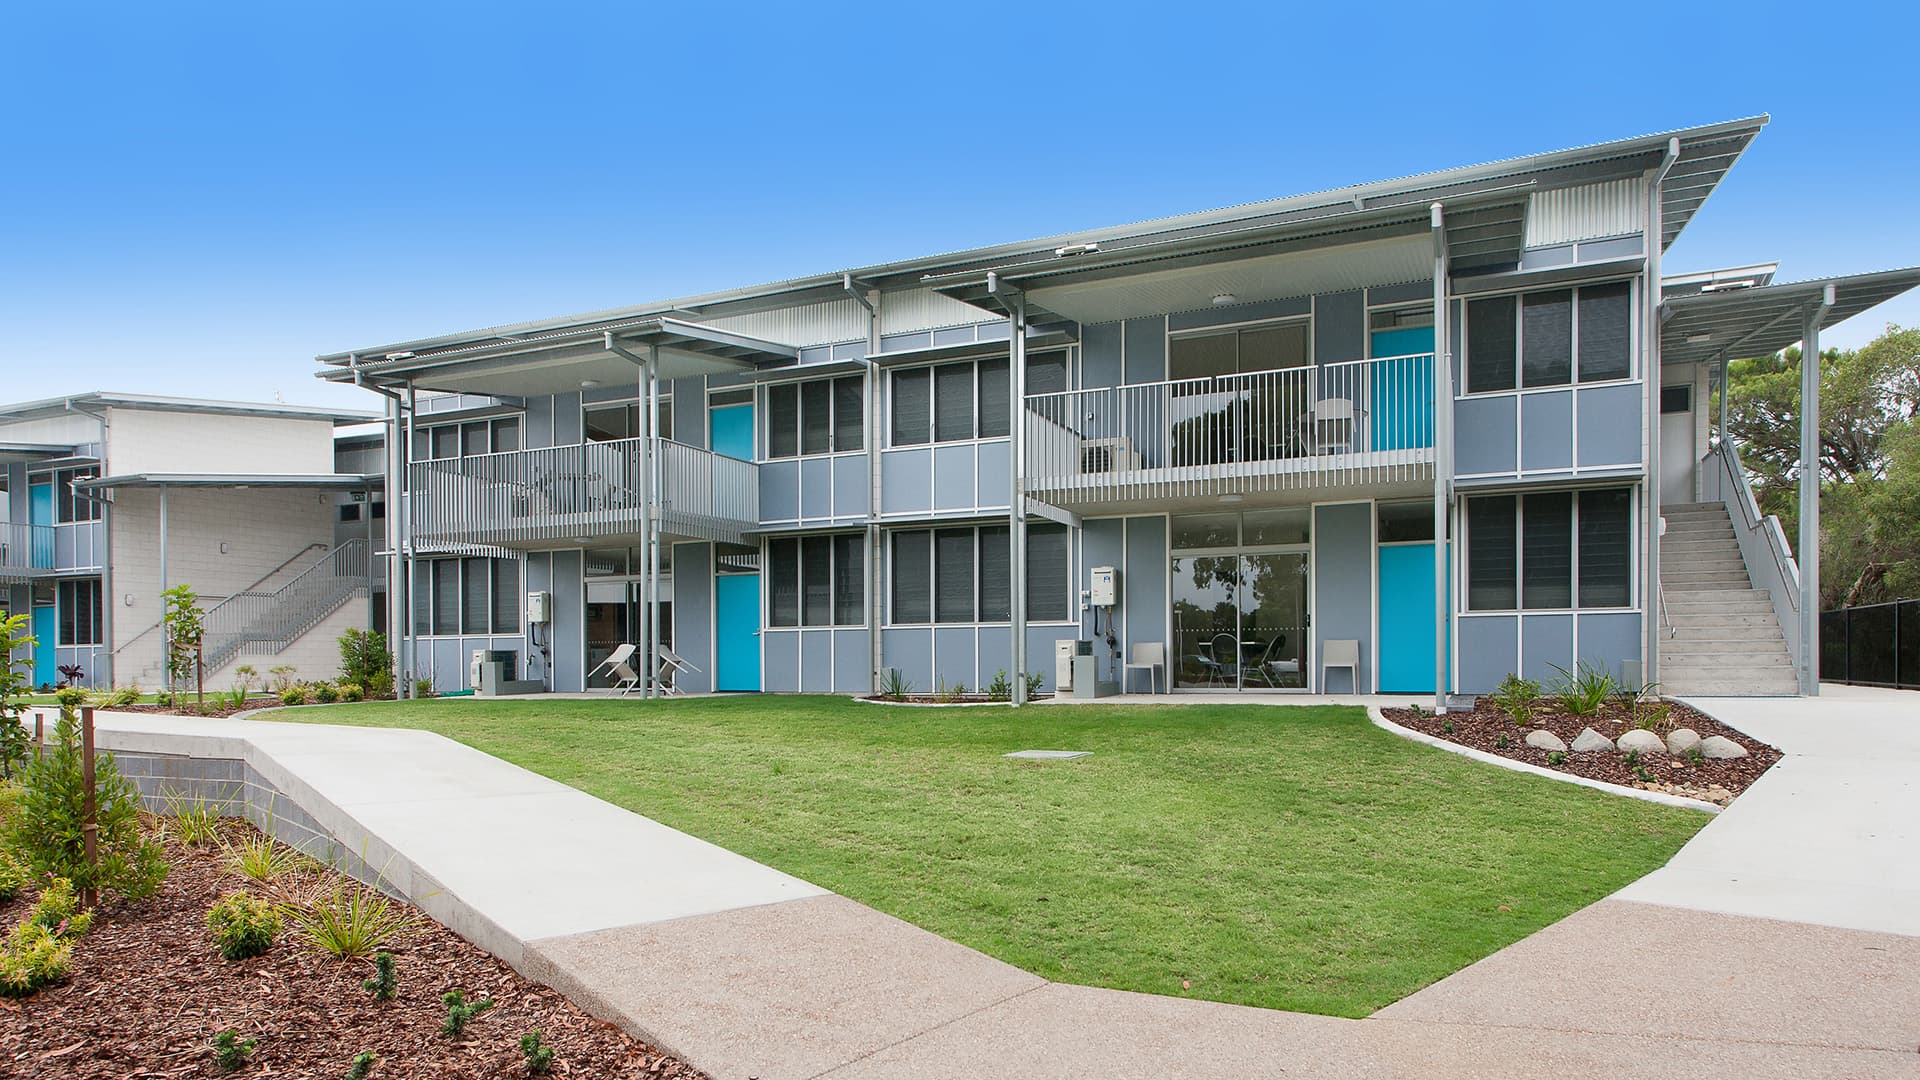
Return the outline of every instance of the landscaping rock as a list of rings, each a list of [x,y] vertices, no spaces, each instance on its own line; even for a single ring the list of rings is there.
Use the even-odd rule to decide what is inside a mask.
[[[1615,749],[1613,742],[1589,727],[1583,729],[1572,744],[1572,751],[1581,753],[1607,751],[1611,751]]]
[[[1562,752],[1567,750],[1567,744],[1561,739],[1550,731],[1538,729],[1528,733],[1525,739],[1527,745],[1550,752]]]
[[[1701,745],[1702,737],[1692,728],[1681,727],[1670,732],[1666,739],[1667,750],[1672,756],[1684,758]]]
[[[1714,760],[1741,758],[1748,756],[1748,751],[1739,744],[1730,739],[1718,735],[1705,738],[1698,745],[1703,757]]]
[[[1654,732],[1642,728],[1626,731],[1617,741],[1617,748],[1621,753],[1636,752],[1642,756],[1667,753],[1666,743]]]

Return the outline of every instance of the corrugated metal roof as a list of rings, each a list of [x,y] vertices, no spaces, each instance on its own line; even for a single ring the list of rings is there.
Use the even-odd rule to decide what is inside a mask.
[[[380,418],[375,412],[275,403],[259,403],[94,391],[0,406],[0,420],[22,420],[64,415],[74,411],[73,406],[100,408],[125,408],[155,411],[173,411],[304,419],[325,419],[340,423],[357,423]]]
[[[1805,319],[1832,286],[1836,301],[1821,321],[1821,329],[1833,326],[1920,285],[1920,266],[1900,269],[1676,296],[1662,303],[1661,354],[1663,364],[1715,361],[1724,353],[1730,359],[1770,355],[1802,340]]]

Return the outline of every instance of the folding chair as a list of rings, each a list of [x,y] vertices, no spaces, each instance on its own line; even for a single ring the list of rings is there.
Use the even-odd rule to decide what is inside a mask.
[[[656,684],[667,694],[681,694],[685,692],[677,686],[677,678],[680,673],[699,673],[700,669],[670,649],[664,646],[656,646]]]
[[[636,646],[632,644],[621,644],[603,661],[587,674],[589,678],[604,671],[615,677],[613,687],[624,696],[640,685],[640,677],[629,664],[636,650]]]

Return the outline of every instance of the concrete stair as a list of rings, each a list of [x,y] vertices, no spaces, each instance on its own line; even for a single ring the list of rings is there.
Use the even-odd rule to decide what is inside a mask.
[[[1660,679],[1662,692],[1670,695],[1787,696],[1798,693],[1797,674],[1768,594],[1753,588],[1725,507],[1717,502],[1662,507],[1668,530],[1660,542],[1660,573],[1667,617],[1660,634]]]

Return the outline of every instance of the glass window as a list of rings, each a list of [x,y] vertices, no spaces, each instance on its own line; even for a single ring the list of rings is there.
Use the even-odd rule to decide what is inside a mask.
[[[977,367],[979,411],[979,437],[984,438],[1004,437],[1010,435],[1010,416],[1009,403],[1011,388],[1008,361],[1003,359],[980,361]]]
[[[1431,502],[1378,503],[1378,538],[1380,543],[1432,541],[1434,537],[1434,521],[1433,508]]]
[[[769,540],[768,548],[769,604],[769,624],[778,627],[798,626],[800,621],[800,557],[799,540],[791,538]]]
[[[1227,331],[1173,338],[1169,343],[1169,379],[1179,380],[1228,375],[1236,372],[1238,338],[1235,332]]]
[[[837,452],[862,450],[864,443],[864,385],[861,376],[850,376],[833,380],[833,432],[832,449]]]
[[[1064,621],[1070,618],[1070,548],[1068,530],[1064,525],[1034,525],[1029,527],[1027,539],[1027,617],[1029,622]]]
[[[810,536],[801,540],[802,610],[803,626],[832,626],[832,538],[825,536]]]
[[[1582,382],[1628,378],[1631,373],[1631,318],[1630,288],[1627,282],[1583,287],[1579,291],[1579,378]]]
[[[1060,392],[1068,389],[1068,377],[1067,354],[1064,350],[1029,355],[1026,393],[1033,394]]]
[[[490,572],[492,588],[492,629],[495,634],[517,633],[520,629],[519,615],[520,601],[519,565],[517,560],[497,558],[491,560]]]
[[[65,646],[90,646],[102,644],[101,629],[103,620],[101,588],[98,580],[65,580],[58,584],[58,644]]]
[[[1467,500],[1468,581],[1467,592],[1468,610],[1513,610],[1517,605],[1517,546],[1515,522],[1516,496],[1474,496]]]
[[[1304,319],[1288,322],[1171,337],[1168,347],[1169,377],[1176,380],[1277,370],[1304,366],[1310,363],[1310,325]]]
[[[1525,495],[1522,506],[1522,606],[1529,609],[1559,609],[1572,607],[1572,497],[1570,493],[1556,492]]]
[[[99,477],[98,467],[89,466],[80,468],[59,470],[54,475],[57,505],[56,510],[56,521],[64,523],[100,520],[101,515],[100,503],[75,490],[74,483]]]
[[[801,384],[802,417],[800,439],[800,453],[811,455],[830,453],[832,449],[833,428],[831,415],[832,403],[832,387],[829,381],[818,380]]]
[[[1171,519],[1171,543],[1175,550],[1233,547],[1239,543],[1239,515],[1232,513],[1223,514],[1177,515]]]
[[[892,378],[892,445],[916,445],[931,442],[931,372],[926,369],[895,372]]]
[[[1248,546],[1291,544],[1303,544],[1309,542],[1311,509],[1306,507],[1249,512],[1244,515],[1243,532],[1243,543]]]
[[[489,426],[486,421],[474,421],[460,425],[461,451],[462,456],[472,456],[490,453],[490,439]]]
[[[984,526],[979,529],[979,617],[982,622],[1005,622],[1011,619],[1010,529],[1006,526]]]
[[[485,634],[490,632],[490,596],[491,574],[485,558],[469,558],[461,561],[461,605],[460,632],[466,634]]]
[[[975,532],[973,528],[939,529],[935,534],[935,622],[975,622]]]
[[[431,443],[431,456],[435,459],[450,459],[458,456],[460,429],[458,425],[443,425],[428,429]]]
[[[896,623],[928,623],[932,621],[931,579],[931,532],[924,529],[894,533],[892,576],[893,582],[892,621]]]
[[[1516,297],[1502,296],[1470,301],[1467,306],[1468,362],[1467,388],[1469,392],[1497,391],[1514,389],[1516,384]]]
[[[970,364],[950,364],[934,368],[935,388],[935,441],[953,441],[974,438],[974,366]]]
[[[800,451],[800,409],[798,384],[787,383],[774,385],[767,388],[768,440],[768,453],[771,458],[795,457]]]
[[[459,609],[460,605],[459,578],[459,559],[438,559],[429,563],[431,574],[432,610],[432,633],[438,635],[451,635],[459,632]]]
[[[414,562],[412,588],[413,630],[416,635],[427,635],[433,633],[431,620],[432,602],[431,575],[432,561],[424,560]]]
[[[1631,498],[1630,488],[1581,492],[1579,503],[1579,559],[1580,603],[1581,607],[1627,607],[1632,603],[1631,570],[1632,561]]]
[[[1661,387],[1660,396],[1660,412],[1664,414],[1689,412],[1692,408],[1692,385],[1681,384]]]
[[[516,417],[505,417],[494,421],[492,427],[492,451],[497,452],[516,451],[520,449],[520,419]]]
[[[1572,302],[1570,289],[1526,294],[1522,304],[1522,379],[1525,387],[1567,385],[1571,380],[1572,326]]]
[[[837,625],[862,625],[865,621],[865,578],[864,574],[865,534],[840,534],[833,538],[833,622]]]

